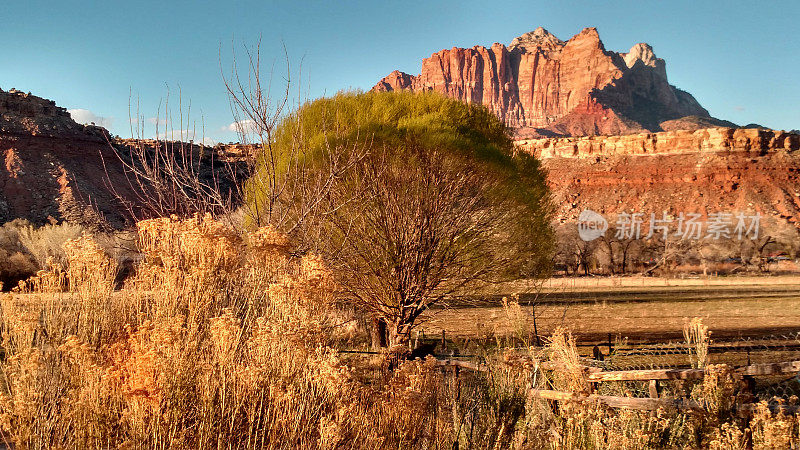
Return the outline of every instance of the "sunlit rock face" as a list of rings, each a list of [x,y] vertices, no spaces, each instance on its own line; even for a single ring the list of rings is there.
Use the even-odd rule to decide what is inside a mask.
[[[517,147],[540,158],[547,173],[556,211],[556,219],[563,222],[575,221],[581,212],[588,209],[610,217],[621,212],[661,213],[665,211],[675,215],[681,212],[709,213],[720,212],[739,212],[758,213],[762,216],[765,234],[800,230],[800,134],[778,130],[718,127],[694,130],[682,130],[626,135],[569,137],[517,140]]]
[[[662,131],[660,123],[688,116],[709,118],[709,114],[691,95],[668,84],[665,61],[657,58],[652,48],[646,43],[635,44],[626,54],[606,50],[595,28],[587,28],[565,42],[540,27],[513,40],[509,46],[497,43],[490,47],[454,48],[440,51],[423,60],[420,75],[413,76],[396,70],[378,82],[373,89],[379,91],[407,90],[418,91],[436,91],[465,102],[482,104],[489,108],[521,137],[535,137],[561,135],[581,136],[603,134],[626,134],[647,131]]]
[[[66,109],[58,106],[53,101],[13,89],[0,90],[0,224],[19,218],[38,224],[66,221],[92,227],[121,227],[133,220],[139,211],[145,211],[157,199],[147,198],[138,183],[147,181],[133,179],[130,171],[132,147],[141,145],[151,148],[160,142],[149,140],[138,141],[115,139],[102,127],[77,123]],[[221,187],[227,186],[230,181],[218,162],[216,166],[210,161],[216,151],[225,149],[199,148],[198,144],[178,144],[174,148],[192,148],[191,155],[206,155],[195,161],[200,182],[210,186],[219,179]],[[246,157],[252,151],[246,146],[230,146],[232,156],[236,158]]]

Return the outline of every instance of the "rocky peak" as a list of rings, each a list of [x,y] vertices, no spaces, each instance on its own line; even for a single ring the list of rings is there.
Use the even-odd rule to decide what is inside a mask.
[[[643,43],[635,44],[628,53],[606,51],[596,28],[586,28],[565,42],[540,27],[514,39],[508,47],[495,43],[490,47],[454,48],[437,52],[424,59],[418,77],[396,71],[382,79],[373,89],[379,91],[401,90],[424,91],[432,90],[466,102],[486,105],[519,136],[620,134],[662,130],[661,123],[688,116],[709,117],[708,112],[689,94],[668,84],[664,60],[656,57],[651,47]]]
[[[542,27],[538,27],[534,31],[528,32],[514,39],[508,47],[509,51],[517,51],[521,53],[534,53],[537,51],[547,52],[559,50],[566,44],[561,40]]]
[[[602,48],[602,42],[600,39],[598,31],[595,27],[588,27],[581,30],[581,32],[571,38],[568,42],[572,41],[575,42],[591,42],[598,43]]]
[[[95,126],[85,126],[75,122],[65,108],[57,106],[54,101],[46,99],[11,88],[8,92],[0,89],[0,133],[27,134],[38,136],[63,136],[67,135],[92,139],[101,139],[106,134],[105,130]]]
[[[406,73],[396,70],[395,70],[381,80],[376,87],[382,90],[403,89],[408,89],[412,87],[415,77]]]
[[[652,67],[657,67],[658,61],[664,62],[656,57],[652,47],[646,43],[637,43],[631,48],[629,52],[622,55],[627,66],[627,67],[632,68],[637,61],[641,61],[644,65]]]

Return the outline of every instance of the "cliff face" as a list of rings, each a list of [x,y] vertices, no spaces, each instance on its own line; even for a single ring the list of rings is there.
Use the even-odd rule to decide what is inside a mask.
[[[0,224],[21,217],[37,224],[64,220],[93,227],[105,221],[117,225],[126,221],[122,206],[111,191],[107,179],[118,181],[117,191],[129,198],[135,198],[124,183],[125,174],[110,146],[102,141],[72,137],[56,137],[0,133]],[[105,169],[103,159],[108,163]]]
[[[14,90],[8,92],[0,90],[0,223],[17,218],[24,218],[38,224],[65,220],[94,227],[105,221],[120,225],[125,219],[122,206],[110,188],[112,179],[119,194],[130,199],[136,198],[125,181],[125,173],[107,138],[107,132],[99,127],[82,125],[75,122],[64,108],[59,107],[52,101]]]
[[[499,44],[442,50],[423,60],[420,74],[415,76],[396,71],[383,79],[372,89],[379,91],[406,90],[439,92],[462,101],[485,105],[515,130],[519,147],[543,159],[560,222],[574,221],[585,208],[607,215],[624,211],[651,212],[680,212],[759,211],[769,222],[800,229],[800,191],[798,187],[800,165],[800,134],[762,129],[745,129],[713,117],[688,93],[669,84],[665,64],[646,43],[635,44],[626,54],[606,50],[595,29],[589,27],[565,42],[541,28],[514,39],[508,47]]]
[[[694,131],[676,131],[620,136],[600,136],[525,140],[517,141],[518,147],[542,158],[557,211],[556,218],[563,223],[574,221],[585,208],[610,217],[620,212],[660,213],[667,210],[673,214],[695,212],[703,214],[722,211],[759,212],[764,218],[764,227],[773,231],[783,225],[800,230],[800,135],[790,132],[756,129],[713,128]]]
[[[0,89],[0,133],[46,137],[71,137],[99,141],[105,141],[105,130],[99,127],[90,125],[82,125],[75,122],[65,108],[59,107],[52,101],[13,89],[7,92]]]
[[[617,136],[598,136],[532,139],[515,141],[518,147],[543,159],[556,157],[581,158],[635,155],[682,154],[701,152],[740,151],[744,152],[765,153],[783,150],[791,152],[800,149],[800,135],[789,132],[761,129],[708,128],[694,131],[684,130]]]
[[[23,217],[38,225],[52,221],[67,221],[92,227],[103,226],[121,226],[131,219],[130,210],[142,211],[148,202],[125,165],[137,163],[130,160],[131,147],[141,146],[149,152],[156,146],[165,146],[163,141],[110,140],[106,129],[76,123],[65,109],[57,106],[52,101],[14,90],[7,92],[0,90],[0,223]],[[210,185],[218,182],[223,189],[231,188],[227,170],[219,170],[222,164],[210,161],[225,152],[225,148],[215,149],[191,145],[191,155],[204,155],[193,160],[197,167],[195,172],[202,182]],[[239,171],[242,165],[234,162],[249,156],[233,153],[234,169]],[[177,144],[173,148],[186,148],[192,144]],[[241,180],[247,177],[247,173],[240,173]],[[165,144],[172,150],[172,144]]]
[[[380,81],[372,89],[379,91],[406,89],[417,91],[436,91],[467,102],[486,105],[520,135],[576,135],[614,134],[661,130],[660,123],[686,116],[709,117],[708,112],[689,94],[668,84],[664,60],[657,58],[648,44],[635,44],[628,53],[607,52],[595,28],[587,28],[566,42],[560,40],[541,27],[515,39],[508,47],[497,42],[490,47],[454,48],[440,51],[423,60],[421,72],[417,77],[396,70]]]

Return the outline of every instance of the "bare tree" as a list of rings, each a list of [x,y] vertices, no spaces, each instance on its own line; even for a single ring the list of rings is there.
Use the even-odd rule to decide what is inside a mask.
[[[270,71],[267,77],[262,74],[261,45],[260,39],[255,49],[244,47],[246,58],[246,76],[241,74],[235,50],[231,52],[232,60],[228,74],[222,67],[222,58],[220,54],[220,65],[222,78],[227,91],[236,130],[243,144],[252,146],[251,172],[259,171],[266,175],[252,179],[247,187],[250,196],[260,197],[258,202],[244,202],[243,207],[247,209],[247,216],[258,225],[273,224],[282,220],[276,209],[278,200],[285,191],[285,183],[281,178],[281,174],[287,173],[295,162],[302,149],[295,146],[283,150],[280,155],[274,145],[273,135],[278,124],[287,111],[291,89],[291,67],[289,58],[284,46],[285,66],[285,77],[278,89],[278,97],[273,96],[274,71]]]
[[[204,144],[205,139],[202,121],[198,132],[196,123],[191,117],[191,105],[184,105],[179,91],[177,119],[173,116],[168,92],[166,99],[159,107],[156,116],[148,121],[140,114],[138,102],[134,116],[132,101],[130,106],[131,140],[109,140],[109,144],[114,150],[126,182],[119,184],[119,174],[111,175],[109,165],[103,160],[108,188],[124,206],[133,220],[174,215],[183,217],[208,213],[218,217],[230,213],[241,200],[240,184],[249,173],[243,161],[227,158],[215,149]],[[148,138],[146,127],[147,122],[152,122],[154,126],[152,138]]]
[[[756,260],[759,271],[764,272],[769,272],[768,264],[769,260],[766,250],[769,246],[777,243],[777,241],[773,236],[767,235],[760,239],[760,241],[756,244],[755,249],[757,255]]]
[[[302,234],[314,233],[314,227],[305,225],[314,221],[315,217],[330,213],[323,208],[335,209],[339,206],[329,201],[329,194],[336,181],[364,156],[369,136],[346,143],[336,142],[325,138],[322,147],[314,149],[325,162],[325,176],[310,165],[306,157],[310,150],[302,127],[278,127],[297,114],[297,110],[290,110],[290,98],[292,73],[288,55],[284,46],[285,77],[279,83],[274,96],[275,73],[272,69],[267,75],[262,72],[261,45],[260,40],[254,49],[245,47],[246,76],[240,70],[235,51],[233,51],[230,72],[221,71],[229,99],[236,129],[242,143],[251,149],[247,172],[259,175],[251,177],[241,185],[242,208],[248,221],[257,226],[271,225],[293,235],[298,243],[310,241],[310,237]],[[336,130],[314,130],[326,136]],[[298,106],[302,101],[298,84]]]
[[[388,344],[405,343],[421,315],[433,305],[481,284],[528,275],[539,275],[547,264],[535,259],[540,254],[548,256],[547,230],[535,229],[537,221],[530,217],[541,213],[517,201],[512,193],[502,193],[504,183],[497,174],[480,166],[476,161],[455,156],[449,150],[407,143],[402,150],[391,146],[377,146],[348,172],[348,176],[331,191],[329,211],[318,224],[321,231],[318,250],[328,257],[349,296],[358,304],[387,322]]]
[[[565,267],[566,275],[570,270],[573,275],[578,275],[581,270],[585,276],[591,275],[591,269],[600,240],[585,241],[578,235],[576,223],[561,225],[558,230],[558,254]]]
[[[639,239],[633,237],[629,237],[621,239],[615,239],[616,232],[615,228],[611,228],[606,234],[600,238],[605,245],[609,256],[609,264],[612,274],[619,273],[623,275],[627,273],[630,259],[638,244]],[[615,253],[615,247],[617,250]]]
[[[642,262],[644,269],[643,274],[649,275],[658,270],[664,270],[669,264],[676,264],[679,258],[685,258],[691,250],[695,248],[696,240],[690,239],[684,239],[680,236],[670,233],[665,236],[654,236],[643,243],[642,256],[649,259]]]
[[[246,223],[254,226],[271,225],[290,233],[310,228],[301,226],[311,215],[320,213],[321,200],[338,177],[359,158],[359,151],[343,151],[338,144],[325,145],[324,155],[327,159],[328,177],[315,177],[311,183],[303,157],[306,151],[301,130],[296,130],[288,137],[289,145],[276,146],[275,131],[279,124],[295,112],[289,109],[292,74],[288,56],[284,50],[286,73],[276,83],[273,70],[263,74],[259,41],[255,49],[244,47],[245,60],[243,73],[233,50],[230,71],[224,71],[220,57],[222,78],[228,94],[235,127],[244,154],[234,155],[223,152],[225,146],[209,147],[203,144],[204,135],[195,143],[196,123],[191,120],[191,105],[185,105],[179,94],[178,113],[172,114],[168,95],[155,118],[149,120],[139,114],[138,102],[134,112],[131,104],[131,140],[112,142],[123,169],[126,184],[121,187],[106,175],[110,189],[124,205],[134,219],[175,215],[184,216],[209,213],[218,218],[230,217],[239,208],[244,214]],[[300,199],[301,211],[281,207],[286,198]],[[149,139],[145,127],[150,121],[155,125],[154,139]],[[349,161],[343,161],[341,155],[348,155]],[[258,171],[259,177],[250,177]]]

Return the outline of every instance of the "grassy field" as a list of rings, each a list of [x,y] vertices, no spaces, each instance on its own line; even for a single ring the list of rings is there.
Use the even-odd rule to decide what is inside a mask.
[[[653,342],[681,339],[683,324],[693,317],[701,317],[718,338],[757,336],[800,330],[800,277],[736,277],[701,279],[617,278],[553,279],[538,287],[525,281],[503,286],[485,293],[480,302],[455,302],[452,306],[432,311],[423,327],[425,334],[440,335],[442,330],[454,338],[484,337],[490,334],[511,335],[520,327],[517,320],[502,307],[502,293],[518,293],[523,321],[532,328],[534,304],[539,335],[549,335],[557,326],[564,326],[571,330],[581,342],[606,341],[608,336],[629,338],[630,342],[644,341]]]
[[[521,302],[498,303],[495,292],[481,295],[482,307],[442,309],[426,327],[431,334],[437,326],[465,339],[486,336],[486,341],[474,341],[488,372],[443,370],[435,359],[407,361],[402,346],[367,355],[344,352],[368,338],[357,326],[358,317],[338,307],[339,290],[323,260],[312,255],[293,257],[286,237],[267,227],[243,235],[208,217],[184,220],[168,218],[139,222],[138,231],[144,257],[123,290],[115,290],[116,264],[89,235],[65,244],[68,265],[42,271],[16,293],[0,295],[0,444],[10,448],[413,448],[436,449],[469,448],[747,448],[798,448],[800,426],[795,415],[774,415],[763,402],[745,424],[734,417],[739,379],[719,362],[742,365],[728,356],[718,360],[702,322],[693,321],[694,339],[676,352],[644,353],[641,347],[619,345],[605,363],[613,369],[697,365],[707,368],[702,382],[662,386],[668,395],[680,395],[704,407],[700,412],[616,410],[569,402],[558,407],[530,394],[533,390],[581,394],[588,384],[582,368],[586,336],[613,332],[657,336],[682,329],[684,317],[704,316],[712,329],[749,330],[759,327],[773,330],[796,325],[799,282],[781,279],[717,285],[642,285],[631,279],[593,285],[585,281],[554,281],[542,289],[508,290],[524,294]],[[530,308],[523,303],[536,297],[541,335],[547,335],[561,323],[571,327],[585,343],[580,348],[567,333],[556,332],[546,347],[519,349],[517,341],[496,339],[494,333],[517,334],[530,331]],[[788,400],[799,391],[795,382],[759,379],[753,394],[766,401],[774,394]],[[617,397],[652,395],[644,382],[604,383],[598,392]],[[763,362],[787,361],[785,353],[771,352]],[[557,370],[534,370],[533,360],[550,363]]]

